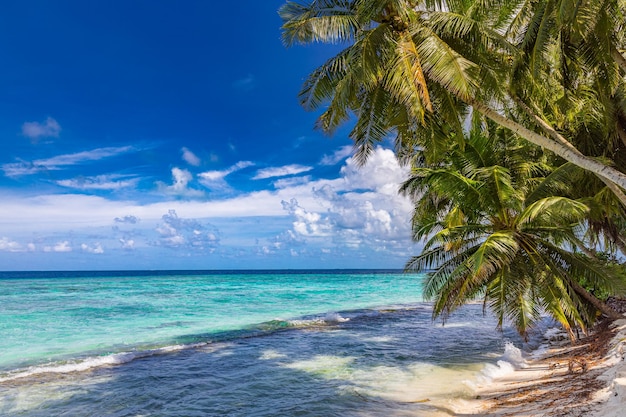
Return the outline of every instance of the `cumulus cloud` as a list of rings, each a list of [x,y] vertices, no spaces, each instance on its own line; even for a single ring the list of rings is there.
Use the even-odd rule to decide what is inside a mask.
[[[198,157],[191,151],[188,148],[184,147],[181,150],[183,160],[189,164],[189,165],[196,166],[196,167],[200,165],[201,161],[199,157]]]
[[[407,170],[399,165],[392,151],[376,148],[365,167],[358,168],[353,158],[348,159],[341,170],[342,180],[324,184],[320,183],[314,184],[312,192],[317,201],[316,205],[309,208],[310,203],[303,204],[296,198],[281,201],[283,208],[292,218],[292,230],[295,234],[304,238],[329,239],[343,246],[354,248],[366,246],[376,250],[398,246],[407,247],[410,242],[410,220],[413,207],[409,199],[398,194],[398,187],[407,176]]]
[[[43,252],[54,252],[61,253],[72,252],[72,248],[69,241],[65,240],[67,241],[61,241],[57,243],[53,246],[44,246],[43,250],[45,251]]]
[[[1,168],[7,177],[15,177],[34,174],[41,172],[58,170],[92,161],[96,161],[116,156],[136,150],[133,146],[126,146],[124,147],[109,147],[69,154],[60,155],[50,158],[31,161],[21,161],[14,163],[3,164]]]
[[[258,170],[256,174],[253,178],[254,180],[295,175],[302,173],[307,172],[313,169],[312,167],[295,164],[291,164],[293,165],[289,165],[278,167],[271,167],[263,169]]]
[[[285,201],[281,202],[283,209],[289,213],[294,218],[293,229],[296,234],[304,236],[328,236],[332,230],[332,225],[329,221],[328,217],[316,212],[309,212],[299,205],[297,200],[293,197],[289,202]]]
[[[177,216],[176,210],[169,210],[168,213],[162,216],[162,222],[155,229],[159,237],[155,245],[171,248],[184,248],[212,252],[219,246],[220,241],[219,232],[216,227],[209,224],[203,225],[196,219],[184,219]]]
[[[319,164],[325,166],[330,166],[335,165],[351,155],[353,151],[353,146],[343,146],[330,155],[324,155]]]
[[[118,175],[100,175],[96,176],[80,177],[69,179],[56,181],[57,184],[64,187],[82,190],[119,190],[125,188],[135,187],[140,179],[136,178],[129,178]]]
[[[195,189],[189,187],[189,183],[193,180],[193,175],[187,170],[174,167],[171,171],[173,180],[172,185],[167,185],[162,182],[157,182],[158,190],[164,193],[183,197],[199,197],[205,194],[202,191]]]
[[[275,179],[276,189],[243,193],[233,198],[193,199],[140,203],[79,194],[40,195],[35,197],[19,197],[7,195],[0,206],[0,231],[11,238],[0,241],[0,247],[8,257],[11,250],[29,250],[24,243],[39,235],[36,250],[82,252],[82,241],[95,250],[94,242],[99,242],[107,254],[124,251],[145,251],[146,255],[158,247],[189,253],[210,253],[214,251],[257,251],[258,256],[289,255],[293,249],[297,255],[329,259],[335,256],[354,256],[349,248],[360,248],[365,254],[375,251],[401,259],[411,248],[410,222],[413,205],[408,199],[398,194],[398,188],[408,175],[408,169],[399,166],[392,151],[378,148],[373,151],[368,164],[359,169],[351,157],[345,161],[338,177],[333,179],[315,179],[308,176]],[[184,196],[189,190],[199,196],[199,191],[192,188],[194,178],[189,171],[178,168],[172,184],[161,185]],[[229,168],[206,176],[205,181],[223,181],[227,171],[249,164],[244,161]],[[228,235],[228,249],[221,239],[220,228]],[[255,226],[251,220],[240,220],[248,226],[238,228],[239,219],[259,219]],[[184,213],[186,218],[181,218],[175,213]],[[108,230],[106,237],[101,230]]]
[[[100,243],[96,243],[92,246],[91,246],[84,243],[82,244],[81,245],[81,250],[84,252],[94,254],[103,254],[104,250],[101,244]]]
[[[119,238],[119,241],[123,250],[134,250],[135,248],[135,242],[133,239],[127,238]]]
[[[48,117],[43,123],[37,122],[25,122],[22,126],[22,135],[29,138],[33,141],[36,141],[41,138],[46,137],[58,137],[61,131],[61,127],[57,121],[51,117]]]
[[[24,251],[24,248],[17,242],[12,240],[7,237],[4,237],[0,238],[0,251],[13,252],[20,252]]]
[[[349,158],[341,169],[341,173],[344,181],[351,189],[360,189],[376,191],[384,194],[397,196],[400,185],[408,178],[408,168],[400,166],[393,152],[388,149],[376,148],[369,158],[365,166],[359,166],[354,158]]]
[[[138,217],[131,215],[126,215],[126,216],[114,218],[114,222],[117,223],[137,224],[140,220]]]

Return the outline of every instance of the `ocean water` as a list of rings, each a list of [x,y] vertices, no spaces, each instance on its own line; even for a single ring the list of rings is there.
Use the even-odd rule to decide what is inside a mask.
[[[445,326],[431,320],[431,306],[421,300],[420,275],[378,271],[134,272],[107,273],[0,273],[0,416],[402,416],[430,416],[453,415],[451,408],[461,399],[473,397],[472,386],[497,372],[508,369],[502,359],[518,351],[519,341],[512,331],[497,332],[494,318],[483,314],[480,304],[463,307]]]

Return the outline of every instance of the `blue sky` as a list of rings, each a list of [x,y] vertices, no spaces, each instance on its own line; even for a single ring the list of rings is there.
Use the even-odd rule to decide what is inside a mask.
[[[329,138],[312,129],[317,114],[304,112],[296,97],[305,76],[337,50],[327,46],[283,47],[280,38],[280,20],[276,12],[283,1],[243,1],[235,7],[223,2],[195,1],[22,1],[5,3],[0,19],[0,48],[3,64],[0,68],[0,270],[333,268],[400,268],[418,249],[410,240],[411,203],[397,194],[398,185],[406,177],[406,169],[398,165],[386,143],[376,150],[367,166],[358,169],[352,159],[348,125]]]

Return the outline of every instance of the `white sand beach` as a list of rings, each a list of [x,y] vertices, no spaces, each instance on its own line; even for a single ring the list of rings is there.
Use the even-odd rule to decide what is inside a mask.
[[[525,365],[517,370],[483,385],[477,387],[476,399],[467,402],[457,414],[461,416],[475,415],[501,417],[576,416],[607,417],[626,416],[626,319],[609,324],[605,323],[601,324],[589,335],[573,345],[567,340],[552,340],[550,346],[540,358],[527,360]]]

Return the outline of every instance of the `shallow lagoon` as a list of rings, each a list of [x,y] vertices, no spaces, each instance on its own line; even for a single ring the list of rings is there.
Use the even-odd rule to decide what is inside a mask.
[[[472,396],[472,383],[489,375],[484,365],[496,363],[504,353],[507,340],[517,341],[513,334],[496,332],[494,319],[483,316],[480,304],[464,307],[445,327],[431,320],[430,306],[421,302],[418,276],[393,273],[315,273],[293,274],[270,273],[131,276],[94,276],[3,279],[0,306],[2,331],[11,335],[1,348],[0,415],[43,416],[70,415],[127,416],[296,416],[363,416],[446,415],[444,409],[455,399]]]

